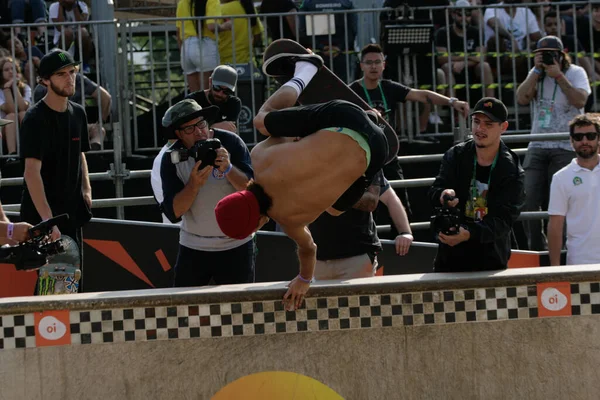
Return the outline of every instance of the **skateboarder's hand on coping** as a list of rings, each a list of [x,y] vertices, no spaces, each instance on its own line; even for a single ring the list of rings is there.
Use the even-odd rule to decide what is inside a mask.
[[[298,309],[301,305],[305,295],[310,287],[310,283],[301,281],[298,275],[288,284],[288,289],[284,296],[284,306],[287,311],[292,311]]]
[[[54,226],[51,233],[51,237],[52,241],[55,241],[61,238],[61,233],[58,227],[56,226]]]

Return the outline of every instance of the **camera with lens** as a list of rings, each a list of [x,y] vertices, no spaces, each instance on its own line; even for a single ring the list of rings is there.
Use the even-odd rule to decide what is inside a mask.
[[[191,148],[173,149],[168,150],[172,164],[177,164],[186,161],[190,158],[193,158],[196,162],[201,161],[200,169],[208,165],[215,166],[215,161],[217,157],[216,150],[222,147],[219,139],[213,138],[212,139],[200,140],[195,143]]]
[[[51,236],[53,228],[56,225],[66,222],[69,218],[68,214],[63,214],[47,220],[29,229],[29,239],[16,246],[4,246],[0,247],[0,261],[7,264],[14,264],[17,270],[28,270],[37,269],[48,263],[48,258],[65,252],[65,242],[62,238],[52,242]]]
[[[443,197],[443,207],[436,207],[434,213],[430,218],[431,226],[436,235],[440,233],[440,232],[446,235],[454,235],[459,233],[460,225],[460,210],[455,207],[449,207],[447,202],[454,200],[455,196],[445,195]]]
[[[558,58],[555,52],[549,51],[543,51],[542,54],[542,60],[543,64],[548,66],[553,65],[554,65],[554,60],[558,60]]]

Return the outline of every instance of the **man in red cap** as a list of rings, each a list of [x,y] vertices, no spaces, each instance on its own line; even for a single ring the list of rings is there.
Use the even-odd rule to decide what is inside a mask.
[[[231,194],[220,201],[215,209],[217,221],[222,231],[230,237],[242,237],[260,228],[270,217],[277,221],[288,236],[297,243],[300,272],[290,283],[284,301],[288,309],[299,307],[309,287],[314,271],[316,260],[316,246],[307,226],[325,211],[337,216],[349,209],[360,199],[375,175],[383,166],[388,158],[389,146],[385,134],[362,109],[351,103],[339,100],[305,106],[293,107],[303,89],[307,86],[322,64],[322,59],[314,54],[302,55],[280,53],[266,60],[263,69],[269,76],[285,76],[288,72],[294,76],[266,101],[253,121],[258,130],[269,138],[258,144],[251,153],[255,180],[249,184],[247,190]]]

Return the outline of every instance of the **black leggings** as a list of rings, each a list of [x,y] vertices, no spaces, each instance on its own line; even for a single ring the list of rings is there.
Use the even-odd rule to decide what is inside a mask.
[[[389,146],[384,131],[371,121],[363,109],[352,103],[342,100],[333,100],[328,102],[295,107],[269,112],[264,119],[265,129],[274,137],[304,137],[326,128],[339,127],[351,129],[364,136],[371,151],[371,159],[363,177],[356,181],[344,196],[349,197],[343,201],[343,210],[334,205],[337,210],[344,211],[358,201],[379,170],[383,167],[388,156]],[[357,200],[348,206],[353,199]]]

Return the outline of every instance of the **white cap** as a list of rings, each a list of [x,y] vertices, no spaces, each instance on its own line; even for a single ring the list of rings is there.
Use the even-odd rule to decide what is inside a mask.
[[[453,8],[460,8],[471,7],[471,5],[468,0],[458,0],[454,3]]]

